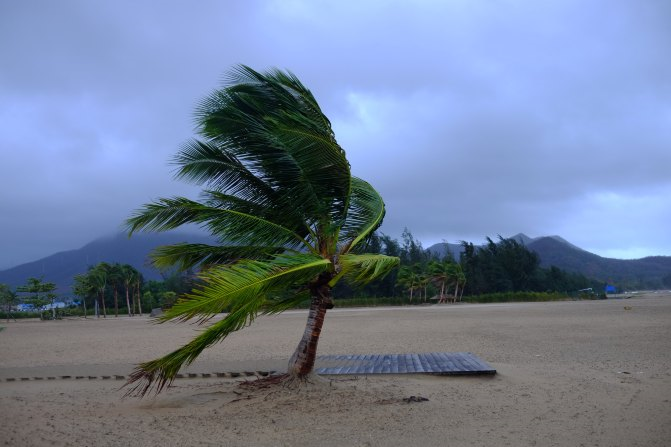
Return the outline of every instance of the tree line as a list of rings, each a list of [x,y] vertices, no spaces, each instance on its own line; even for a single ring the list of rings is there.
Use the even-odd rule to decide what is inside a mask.
[[[25,284],[12,289],[8,284],[0,284],[0,310],[8,319],[16,315],[11,312],[24,304],[28,315],[33,316],[37,313],[41,319],[57,319],[65,312],[71,315],[81,315],[86,318],[90,314],[99,318],[106,318],[110,315],[118,317],[120,313],[132,316],[144,314],[154,308],[170,308],[176,301],[179,296],[190,291],[193,287],[193,271],[180,272],[175,270],[163,271],[163,281],[150,280],[146,282],[142,274],[134,267],[128,264],[101,262],[88,268],[87,272],[75,275],[71,288],[73,295],[79,298],[64,309],[58,306],[66,303],[55,301],[60,297],[56,292],[57,284],[33,277],[27,279]],[[25,316],[23,311],[20,315]]]
[[[89,267],[88,272],[74,276],[73,294],[81,298],[85,318],[88,314],[87,309],[91,307],[95,316],[107,318],[108,308],[114,311],[114,315],[118,317],[119,313],[119,301],[125,299],[125,312],[130,316],[143,313],[141,298],[141,287],[143,280],[141,273],[131,265],[125,264],[100,262],[96,265]],[[87,300],[93,305],[87,307]]]
[[[85,317],[87,313],[87,301],[89,303],[88,308],[92,308],[95,316],[106,318],[108,313],[108,309],[113,310],[115,316],[119,315],[120,310],[130,317],[146,313],[155,308],[169,308],[176,302],[178,297],[188,292],[193,288],[195,275],[191,269],[181,272],[174,270],[166,270],[162,271],[163,281],[150,280],[146,281],[141,273],[131,265],[125,264],[110,264],[103,262],[91,267],[85,273],[75,276],[72,288],[74,294],[81,298]]]
[[[336,285],[333,294],[335,299],[396,297],[405,299],[409,304],[432,301],[440,303],[460,301],[467,296],[514,292],[560,292],[568,295],[584,289],[601,290],[602,284],[583,275],[565,271],[556,267],[542,268],[538,256],[516,240],[500,238],[497,242],[488,237],[485,245],[477,246],[470,242],[461,242],[463,250],[457,260],[451,252],[441,257],[427,251],[409,230],[405,228],[400,241],[384,234],[374,233],[358,251],[365,253],[377,253],[400,258],[400,266],[385,277],[358,288],[344,280]],[[117,316],[121,313],[133,316],[148,312],[154,308],[170,308],[180,296],[192,290],[196,276],[192,268],[183,272],[172,270],[163,271],[163,281],[150,280],[146,281],[137,269],[127,264],[102,262],[75,276],[72,291],[79,299],[79,305],[84,316],[91,314],[97,317]],[[0,284],[0,299],[6,314],[20,302],[31,304],[43,319],[51,311],[50,318],[56,318],[58,310],[54,306],[56,284],[29,277],[26,284],[13,291],[6,284]]]
[[[488,237],[484,245],[478,247],[471,242],[461,241],[462,252],[457,256],[449,252],[441,257],[424,249],[420,241],[415,238],[409,230],[405,228],[400,241],[384,234],[374,234],[363,249],[398,257],[401,267],[381,280],[372,282],[362,289],[356,289],[345,282],[336,287],[333,294],[339,298],[404,296],[409,303],[433,299],[438,302],[459,301],[465,296],[515,292],[557,292],[569,295],[585,289],[601,290],[604,285],[581,274],[568,272],[555,266],[544,268],[540,266],[540,260],[537,254],[515,239],[499,237],[497,242]]]

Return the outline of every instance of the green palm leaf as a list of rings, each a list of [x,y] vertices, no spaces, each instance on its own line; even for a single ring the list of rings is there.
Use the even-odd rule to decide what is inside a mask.
[[[315,215],[327,210],[333,215],[343,216],[349,192],[349,166],[344,152],[336,142],[329,122],[316,105],[314,97],[294,76],[276,71],[263,75],[243,65],[232,74],[233,85],[213,93],[202,102],[197,115],[201,133],[239,159],[251,171],[280,194],[285,203],[300,208],[305,216],[315,221]]]
[[[299,308],[298,307],[303,304],[311,298],[309,290],[304,287],[301,288],[288,290],[283,296],[270,296],[264,305],[261,313],[268,315],[278,314],[287,310]]]
[[[139,364],[130,375],[126,385],[135,384],[127,391],[126,395],[138,395],[143,396],[154,388],[156,393],[160,392],[165,386],[171,384],[181,367],[190,365],[200,354],[204,349],[222,340],[230,334],[245,327],[252,322],[263,302],[262,300],[251,300],[227,315],[224,319],[213,324],[187,344],[165,356],[157,359]]]
[[[230,243],[248,246],[257,245],[267,245],[273,247],[284,246],[288,248],[302,246],[310,250],[310,244],[298,234],[283,226],[254,215],[232,210],[215,208],[184,198],[162,199],[156,202],[145,205],[143,209],[136,212],[127,222],[130,233],[140,230],[164,231],[173,229],[186,224],[199,224],[209,229],[212,234]]]
[[[193,182],[197,184],[204,184],[213,189],[248,200],[253,200],[259,204],[270,204],[275,194],[274,190],[246,168],[244,164],[233,155],[223,148],[213,144],[194,140],[184,144],[181,150],[175,158],[174,163],[180,167],[176,176]]]
[[[204,267],[217,264],[229,264],[244,259],[264,259],[269,257],[274,254],[286,251],[286,248],[281,246],[274,247],[266,245],[246,246],[235,246],[181,243],[158,247],[150,255],[153,265],[160,269],[168,268],[174,266],[181,270],[187,270],[197,266]]]
[[[340,277],[344,276],[353,284],[361,286],[366,284],[373,280],[384,276],[399,265],[399,258],[379,254],[346,254],[338,257],[338,261],[341,267],[340,274],[331,281],[330,285],[333,286]]]
[[[143,396],[155,386],[157,393],[172,382],[182,366],[190,365],[204,349],[251,323],[260,311],[264,313],[275,313],[280,311],[283,306],[295,302],[295,299],[268,301],[268,294],[294,285],[311,281],[320,273],[332,267],[330,261],[313,255],[296,253],[279,255],[266,262],[245,260],[233,265],[219,266],[208,271],[200,277],[206,284],[180,300],[156,321],[163,322],[173,320],[184,321],[197,317],[200,324],[224,310],[230,310],[224,319],[213,324],[189,343],[165,356],[139,365],[129,377],[128,384],[139,382],[128,391],[127,395],[137,393]]]
[[[340,249],[341,253],[346,253],[351,250],[359,243],[374,232],[382,223],[385,213],[385,205],[379,193],[368,183],[353,176],[351,181],[352,185],[347,218],[341,229],[340,239],[343,241],[343,248]]]
[[[283,253],[266,261],[244,260],[234,264],[216,266],[209,269],[199,277],[205,282],[202,287],[185,296],[159,318],[161,322],[172,320],[186,321],[196,317],[198,322],[202,322],[223,311],[235,312],[239,308],[245,307],[249,301],[265,300],[269,292],[287,289],[298,283],[305,284],[312,280],[319,274],[332,266],[329,260],[311,254],[301,253]]]

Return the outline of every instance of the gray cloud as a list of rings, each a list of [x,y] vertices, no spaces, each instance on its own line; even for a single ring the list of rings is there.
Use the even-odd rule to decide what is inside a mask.
[[[182,142],[192,136],[192,111],[199,98],[217,86],[224,71],[243,62],[261,70],[273,66],[291,69],[311,88],[334,125],[338,139],[348,153],[355,174],[369,180],[381,191],[389,207],[383,231],[397,237],[406,225],[426,244],[463,239],[481,241],[485,236],[510,235],[522,231],[532,235],[559,234],[578,245],[604,255],[626,257],[671,253],[671,237],[665,227],[671,216],[671,150],[671,29],[671,9],[665,1],[436,2],[426,1],[391,5],[387,2],[321,2],[285,1],[172,3],[159,9],[151,2],[31,1],[0,5],[0,52],[3,56],[0,85],[0,269],[83,244],[100,235],[115,231],[134,208],[156,197],[181,194],[195,196],[197,189],[172,180],[169,160]]]

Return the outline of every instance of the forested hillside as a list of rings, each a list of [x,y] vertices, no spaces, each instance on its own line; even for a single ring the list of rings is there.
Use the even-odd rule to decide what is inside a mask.
[[[671,257],[665,256],[657,256],[631,260],[605,258],[581,249],[558,236],[531,238],[523,234],[519,234],[510,238],[522,244],[538,255],[541,267],[547,268],[556,267],[567,272],[579,274],[603,283],[615,284],[619,289],[626,290],[671,288]],[[455,253],[457,259],[463,251],[463,246],[442,243],[431,246],[428,250],[432,253],[439,255],[448,252]]]

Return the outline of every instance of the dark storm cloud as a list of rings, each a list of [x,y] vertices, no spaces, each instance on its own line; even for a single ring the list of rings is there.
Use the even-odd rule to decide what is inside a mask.
[[[382,193],[389,207],[383,231],[398,236],[405,225],[426,244],[524,232],[532,236],[559,234],[576,244],[604,255],[627,256],[671,253],[671,237],[664,227],[671,217],[671,175],[671,57],[671,8],[663,1],[524,2],[422,1],[410,4],[381,2],[172,2],[159,8],[152,2],[25,1],[0,6],[0,52],[4,57],[0,76],[0,206],[0,269],[79,245],[116,229],[135,207],[156,197],[183,194],[194,196],[197,189],[172,180],[169,160],[181,143],[192,135],[192,109],[201,97],[219,84],[223,72],[239,62],[261,69],[274,66],[291,69],[311,88],[329,117],[357,175],[371,181]]]

